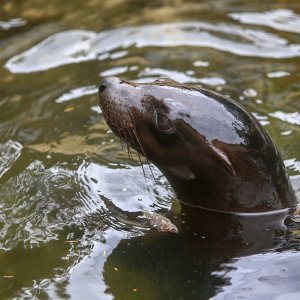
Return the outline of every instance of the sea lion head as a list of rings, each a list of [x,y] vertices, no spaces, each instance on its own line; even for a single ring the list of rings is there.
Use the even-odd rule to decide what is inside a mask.
[[[211,91],[162,78],[151,83],[134,83],[125,81],[115,77],[109,77],[101,80],[99,87],[100,105],[107,123],[115,134],[137,151],[156,165],[168,179],[181,202],[197,206],[224,211],[240,211],[244,212],[263,211],[288,207],[295,205],[295,200],[290,183],[281,159],[269,136],[255,118],[234,101]]]

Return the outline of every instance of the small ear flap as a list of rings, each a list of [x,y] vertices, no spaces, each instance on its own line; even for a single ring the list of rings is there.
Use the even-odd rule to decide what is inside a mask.
[[[234,176],[236,175],[236,173],[232,164],[225,152],[222,151],[222,150],[211,144],[210,145],[210,146],[213,151],[217,156],[219,160],[223,162],[227,170]]]

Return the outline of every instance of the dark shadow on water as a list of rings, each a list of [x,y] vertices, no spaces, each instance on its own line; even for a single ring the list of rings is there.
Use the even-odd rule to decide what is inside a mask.
[[[188,219],[184,216],[182,231],[179,235],[160,233],[153,231],[145,236],[122,240],[108,258],[104,267],[104,278],[108,288],[107,292],[112,294],[117,299],[208,299],[214,296],[224,300],[222,290],[230,300],[242,295],[251,297],[257,281],[262,285],[260,295],[272,294],[270,282],[264,286],[264,278],[280,280],[281,285],[288,286],[282,278],[281,270],[273,270],[277,260],[270,259],[268,255],[282,252],[279,261],[284,260],[284,265],[288,269],[294,260],[286,257],[283,252],[299,249],[299,241],[291,244],[294,236],[287,229],[283,222],[286,212],[258,215],[240,216],[204,211],[197,211],[197,219],[192,219],[190,213]],[[255,275],[246,282],[251,288],[243,286],[243,280],[234,282],[236,276],[243,277],[247,272],[252,274],[251,267]],[[227,291],[225,287],[236,284],[238,288],[234,291]],[[293,273],[289,273],[289,276],[300,276],[300,271],[294,269]],[[249,271],[245,271],[244,260]],[[271,273],[267,274],[269,268]],[[192,223],[197,221],[197,225]],[[286,290],[283,286],[282,291]],[[249,290],[248,294],[244,291]]]

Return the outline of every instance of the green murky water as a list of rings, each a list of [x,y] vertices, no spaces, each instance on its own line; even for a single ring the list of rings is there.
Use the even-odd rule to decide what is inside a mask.
[[[298,239],[282,244],[277,252],[272,251],[239,258],[207,255],[215,250],[209,242],[199,249],[203,256],[191,256],[190,238],[159,234],[125,221],[127,215],[145,210],[164,213],[170,210],[175,200],[172,191],[163,176],[155,169],[155,180],[146,165],[147,181],[144,180],[142,168],[136,159],[129,161],[127,153],[105,123],[98,106],[97,84],[101,76],[116,75],[129,80],[151,81],[161,76],[170,77],[178,81],[201,85],[237,99],[262,122],[278,146],[295,186],[299,186],[300,166],[300,1],[137,1],[121,0],[99,1],[28,1],[2,1],[0,12],[0,275],[0,299],[209,299],[232,299],[242,296],[248,299],[295,299],[300,296]],[[296,218],[291,226],[296,233],[300,227]]]

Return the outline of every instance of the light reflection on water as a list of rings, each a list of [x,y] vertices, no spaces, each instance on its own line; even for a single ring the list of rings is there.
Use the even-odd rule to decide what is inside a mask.
[[[100,55],[100,60],[109,58],[116,59],[116,57],[110,55],[103,57],[103,53],[110,53],[118,49],[124,49],[134,46],[138,48],[149,47],[177,47],[181,46],[204,47],[213,48],[222,51],[229,52],[236,55],[269,58],[287,58],[300,56],[300,44],[291,44],[285,39],[273,34],[258,30],[245,29],[241,27],[225,24],[220,24],[216,25],[205,23],[182,23],[151,25],[136,27],[121,28],[99,33],[89,31],[79,30],[68,31],[56,34],[48,38],[32,48],[12,58],[6,63],[6,67],[13,73],[25,73],[45,70],[66,64],[82,62],[90,60],[96,60]],[[128,52],[122,52],[125,56]],[[223,37],[219,37],[220,33]],[[56,50],[54,53],[52,49]]]
[[[184,267],[194,268],[193,260],[181,255],[188,253],[198,256],[183,242],[190,243],[188,238],[159,235],[148,227],[139,226],[136,214],[145,210],[164,213],[170,212],[174,196],[168,184],[158,170],[154,170],[155,180],[145,164],[146,180],[136,157],[128,163],[128,156],[103,120],[96,95],[99,76],[119,75],[139,82],[151,81],[161,76],[168,76],[178,81],[202,85],[240,100],[270,132],[281,152],[299,195],[300,191],[299,144],[299,64],[300,48],[299,31],[300,17],[298,12],[285,8],[278,0],[278,7],[271,9],[256,3],[246,10],[231,11],[235,6],[225,5],[214,9],[217,14],[207,21],[200,13],[197,19],[164,17],[171,9],[167,4],[157,22],[142,22],[146,15],[136,24],[124,27],[118,19],[103,26],[94,9],[89,10],[94,26],[83,28],[80,21],[84,16],[79,14],[73,26],[61,26],[60,21],[35,30],[34,24],[40,17],[37,11],[27,12],[26,18],[0,19],[0,30],[5,30],[6,37],[11,32],[11,40],[7,39],[0,45],[0,58],[7,57],[5,61],[1,60],[0,127],[0,258],[0,276],[15,276],[11,278],[0,278],[0,298],[42,298],[61,299],[70,297],[74,299],[130,299],[141,296],[145,299],[170,299],[202,296],[206,299],[217,293],[216,299],[231,299],[242,295],[250,300],[256,295],[281,298],[299,297],[299,221],[296,216],[290,226],[295,236],[281,245],[277,250],[229,260],[211,261],[205,259],[191,272]],[[21,43],[23,26],[28,40]],[[123,16],[119,8],[113,15]],[[108,9],[103,2],[98,9]],[[209,247],[206,252],[214,252],[215,248]],[[151,7],[148,16],[155,10]]]
[[[234,19],[244,24],[263,25],[277,30],[291,32],[300,33],[300,20],[299,15],[295,14],[292,10],[286,9],[277,9],[273,10],[264,12],[254,12],[236,13],[232,13],[228,15]]]

